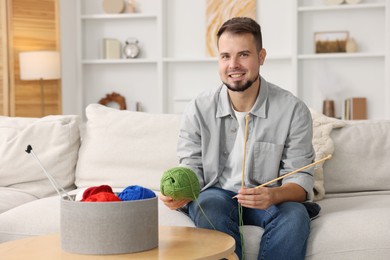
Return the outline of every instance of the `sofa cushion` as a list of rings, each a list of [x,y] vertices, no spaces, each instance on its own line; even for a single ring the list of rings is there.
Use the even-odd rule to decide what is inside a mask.
[[[1,214],[0,215],[0,243],[35,236],[56,233],[58,233],[60,229],[60,209],[59,211],[60,199],[57,195],[53,197],[48,197],[30,202],[24,204],[9,210]]]
[[[176,153],[176,147],[181,115],[155,114],[119,110],[96,104],[91,104],[86,109],[87,122],[85,132],[79,154],[76,171],[76,179],[75,183],[79,188],[97,186],[105,184],[110,186],[124,188],[131,185],[140,185],[155,190],[159,190],[161,177],[165,170],[179,165]]]
[[[335,145],[334,157],[324,164],[325,188],[327,193],[355,192],[364,191],[390,190],[390,121],[378,121],[371,120],[367,121],[347,121],[347,125],[341,129],[335,129],[331,135]]]
[[[390,241],[389,237],[390,221],[387,219],[390,214],[390,202],[389,197],[390,193],[384,194],[380,192],[367,194],[360,192],[354,196],[334,197],[327,197],[319,202],[322,209],[319,218],[312,221],[306,257],[307,260],[312,259],[388,259],[390,255]]]
[[[315,160],[317,161],[322,159],[329,155],[332,155],[334,151],[334,144],[332,139],[330,135],[333,129],[343,127],[345,124],[345,122],[334,118],[328,117],[315,111],[315,110],[310,109],[313,122],[313,147],[315,151],[316,155]],[[323,162],[316,165],[314,169],[315,174],[314,175],[314,200],[319,200],[324,198],[325,194],[324,180],[323,171],[323,164],[326,162]]]
[[[60,232],[60,198],[57,196],[53,196],[29,202],[0,214],[0,243],[23,238]],[[188,216],[178,211],[171,210],[165,206],[161,200],[158,200],[158,211],[159,225],[168,226],[187,226],[194,227],[194,224]],[[70,195],[78,194],[82,193],[80,189],[69,192]],[[114,192],[118,192],[122,190],[115,189]]]
[[[37,118],[0,117],[0,187],[5,187],[23,192],[32,196],[39,198],[52,195],[56,193],[36,160],[29,154],[24,152],[29,144],[33,147],[34,152],[46,169],[63,188],[69,189],[74,187],[74,178],[75,168],[80,141],[79,132],[78,128],[80,120],[78,116],[66,115]],[[2,196],[0,193],[0,200]]]
[[[38,199],[37,197],[17,189],[10,188],[4,187],[0,187],[0,214],[10,209],[25,203]]]

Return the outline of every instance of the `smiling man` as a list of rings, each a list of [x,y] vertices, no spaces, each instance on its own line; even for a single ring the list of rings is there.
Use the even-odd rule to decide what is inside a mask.
[[[303,202],[313,199],[313,178],[311,170],[299,172],[267,187],[255,188],[261,184],[313,162],[314,152],[312,145],[312,122],[309,110],[304,103],[290,93],[266,81],[260,74],[260,66],[264,63],[266,52],[262,45],[262,37],[260,27],[253,19],[238,17],[225,22],[218,32],[219,72],[223,84],[215,89],[201,94],[190,103],[185,111],[180,131],[178,145],[178,153],[181,165],[192,169],[197,175],[202,190],[197,200],[215,228],[232,236],[236,241],[236,254],[242,259],[242,251],[239,227],[239,204],[243,205],[242,216],[244,224],[260,226],[265,230],[260,243],[259,259],[304,259],[310,230],[310,217]],[[184,208],[197,227],[213,228],[196,203],[188,200],[176,200],[162,195],[161,200],[171,209]]]

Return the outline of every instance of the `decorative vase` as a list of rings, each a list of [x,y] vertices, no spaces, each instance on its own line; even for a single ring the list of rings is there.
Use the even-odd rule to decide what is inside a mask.
[[[353,38],[349,38],[347,41],[346,46],[346,51],[347,53],[351,53],[356,52],[358,48],[357,49],[357,44],[355,40]]]
[[[136,11],[136,4],[134,0],[126,0],[126,13],[135,13]]]
[[[335,117],[334,102],[333,100],[324,100],[323,103],[323,114],[329,117]]]

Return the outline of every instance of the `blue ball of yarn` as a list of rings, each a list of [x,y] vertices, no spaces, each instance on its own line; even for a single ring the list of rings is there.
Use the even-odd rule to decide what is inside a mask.
[[[118,194],[118,197],[123,201],[139,200],[152,198],[156,197],[156,195],[152,190],[145,188],[141,186],[135,185],[131,185],[133,186],[129,186],[122,191],[122,192]]]

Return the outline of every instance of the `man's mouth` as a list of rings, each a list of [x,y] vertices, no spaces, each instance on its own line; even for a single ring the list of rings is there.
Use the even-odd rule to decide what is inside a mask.
[[[243,73],[237,73],[233,74],[230,74],[229,77],[234,78],[238,78],[243,76],[245,74]]]

